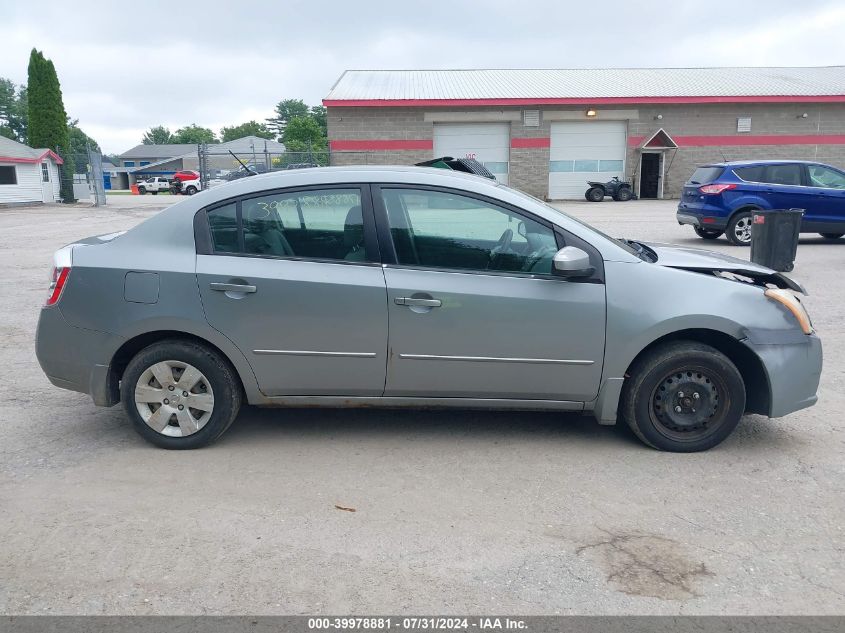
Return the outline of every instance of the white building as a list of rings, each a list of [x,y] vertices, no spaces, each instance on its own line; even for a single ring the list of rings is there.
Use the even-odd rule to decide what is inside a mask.
[[[35,149],[7,138],[0,136],[0,205],[35,203],[53,203],[60,200],[60,181],[58,165],[63,163],[62,159],[50,149]]]

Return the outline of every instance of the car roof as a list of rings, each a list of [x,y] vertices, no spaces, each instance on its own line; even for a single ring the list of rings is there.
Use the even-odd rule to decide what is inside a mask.
[[[767,165],[790,164],[824,165],[824,164],[817,161],[797,160],[751,160],[729,161],[703,164],[699,167],[737,167],[752,166]]]

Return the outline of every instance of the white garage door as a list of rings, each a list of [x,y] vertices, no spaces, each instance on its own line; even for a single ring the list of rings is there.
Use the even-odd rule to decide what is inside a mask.
[[[607,181],[616,176],[623,179],[626,148],[626,131],[627,123],[623,121],[574,121],[551,123],[551,136],[549,178],[549,198],[554,199],[583,199],[588,186],[587,181]]]
[[[472,158],[484,164],[487,169],[495,175],[498,181],[507,184],[508,180],[508,170],[510,135],[509,124],[434,124],[434,157],[449,156],[456,158]]]

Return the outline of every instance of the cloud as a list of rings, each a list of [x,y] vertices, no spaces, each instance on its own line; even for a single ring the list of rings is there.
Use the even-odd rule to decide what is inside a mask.
[[[255,2],[246,4],[215,0],[187,4],[150,0],[141,5],[76,1],[71,8],[56,0],[37,3],[7,3],[0,27],[0,75],[24,83],[30,48],[39,47],[56,64],[69,114],[110,153],[124,151],[139,141],[144,130],[161,123],[173,129],[194,122],[214,129],[268,116],[281,98],[301,98],[310,104],[317,104],[346,68],[618,67],[744,65],[845,65],[845,52],[839,42],[845,21],[845,11],[835,1],[807,0],[799,4],[784,0],[734,3],[729,10],[715,12],[700,1],[646,2],[605,1],[600,14],[589,4],[539,0],[519,6],[500,0],[450,2],[446,12],[427,2]]]

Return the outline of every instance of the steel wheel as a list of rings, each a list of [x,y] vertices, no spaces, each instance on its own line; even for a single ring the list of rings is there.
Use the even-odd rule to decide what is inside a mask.
[[[640,440],[657,449],[678,452],[696,452],[714,447],[731,434],[738,424],[745,409],[745,386],[741,373],[726,355],[711,346],[693,341],[671,341],[659,345],[641,355],[631,366],[624,382],[619,407],[620,416]]]
[[[690,368],[667,375],[651,393],[651,407],[652,420],[657,430],[668,438],[677,441],[697,441],[715,432],[724,421],[725,399],[720,397],[720,390],[723,394],[726,388],[719,376],[712,375],[702,368]]]
[[[214,394],[209,380],[194,366],[184,362],[172,360],[164,360],[149,366],[140,376],[136,383],[134,394],[134,402],[138,412],[144,422],[156,432],[169,437],[184,437],[195,434],[204,427],[211,417],[214,409]]]

